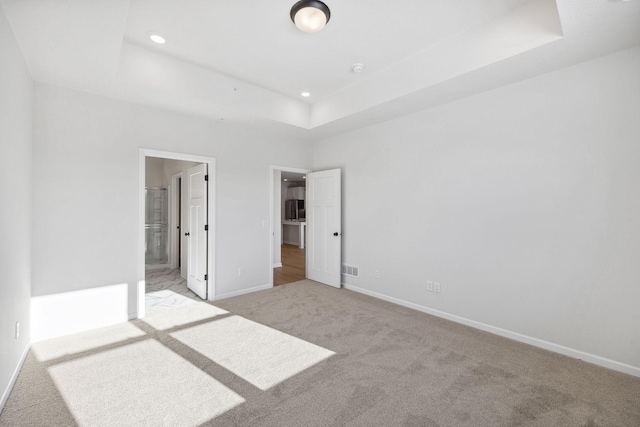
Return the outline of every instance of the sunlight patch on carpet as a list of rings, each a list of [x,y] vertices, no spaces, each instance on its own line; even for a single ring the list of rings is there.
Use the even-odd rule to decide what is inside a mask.
[[[56,365],[47,369],[72,414],[81,426],[166,425],[197,426],[219,415],[244,402],[243,398],[213,378],[155,340],[150,339]]]
[[[276,385],[335,354],[334,352],[271,328],[238,316],[232,316],[172,333],[173,337],[262,390],[266,390]]]
[[[145,332],[141,330],[131,323],[123,323],[89,331],[39,342],[33,344],[32,349],[36,357],[40,361],[47,361],[59,358],[67,355],[71,355],[95,349],[145,335]]]
[[[151,313],[141,320],[158,330],[165,330],[195,322],[211,318],[228,313],[227,311],[206,303],[200,302],[195,302],[189,305],[178,307],[168,310]]]

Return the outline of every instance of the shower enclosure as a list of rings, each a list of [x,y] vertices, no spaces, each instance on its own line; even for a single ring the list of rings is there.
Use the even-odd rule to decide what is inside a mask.
[[[147,187],[145,191],[146,212],[145,213],[145,259],[146,265],[162,265],[168,263],[168,192],[167,188]]]

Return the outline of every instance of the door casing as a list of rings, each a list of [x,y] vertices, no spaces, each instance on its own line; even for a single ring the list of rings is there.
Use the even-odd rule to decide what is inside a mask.
[[[274,171],[279,170],[278,171],[299,173],[307,174],[313,171],[309,169],[288,167],[286,166],[271,165],[269,170],[270,182],[270,219],[269,223],[270,237],[269,242],[270,246],[269,253],[270,253],[269,260],[269,283],[272,288],[273,286],[274,251],[274,211],[275,204],[274,197]],[[276,202],[280,204],[280,201]],[[305,246],[305,252],[306,250],[306,244]]]
[[[207,266],[208,276],[207,293],[209,301],[213,301],[215,297],[215,251],[216,229],[215,224],[216,202],[216,159],[211,157],[141,148],[139,152],[139,196],[138,247],[138,271],[137,294],[137,310],[136,317],[141,318],[145,316],[145,258],[144,254],[145,242],[144,226],[145,202],[144,192],[146,177],[146,168],[145,161],[146,157],[153,157],[187,161],[207,164],[209,178],[208,187],[208,207],[207,220],[209,225],[207,251]],[[182,260],[183,265],[186,260]]]

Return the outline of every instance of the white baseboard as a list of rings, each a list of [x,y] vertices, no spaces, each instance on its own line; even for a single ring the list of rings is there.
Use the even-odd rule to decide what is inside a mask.
[[[281,263],[274,263],[273,266],[273,268],[278,268],[283,266],[283,264]]]
[[[392,297],[348,284],[342,283],[343,287],[349,290],[367,295],[445,319],[511,339],[560,354],[581,360],[610,369],[634,376],[640,377],[640,367],[630,365],[550,342],[493,326],[462,317]]]
[[[27,355],[30,348],[30,343],[27,343],[23,352],[13,373],[7,386],[2,395],[0,402],[0,413],[2,412],[15,383],[26,358]]]
[[[216,295],[214,301],[225,299],[246,294],[255,292],[272,288],[274,286],[270,284],[265,284],[267,285],[262,285],[238,291],[230,292],[218,295]]]

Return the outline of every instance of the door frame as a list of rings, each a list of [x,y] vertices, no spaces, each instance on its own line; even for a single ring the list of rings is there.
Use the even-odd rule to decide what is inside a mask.
[[[144,251],[145,245],[144,225],[145,221],[145,205],[146,157],[153,157],[194,162],[208,164],[208,206],[207,219],[209,226],[207,248],[207,271],[208,276],[207,291],[207,298],[210,302],[215,300],[215,251],[216,229],[215,215],[216,211],[216,158],[210,157],[151,149],[139,148],[139,192],[138,197],[139,201],[138,240],[138,271],[137,294],[137,318],[145,317],[145,255]]]
[[[180,183],[180,187],[182,187],[182,181],[183,173],[181,172],[173,175],[171,179],[171,183],[169,189],[170,208],[169,213],[169,229],[171,230],[169,233],[169,263],[172,269],[178,268],[178,260],[180,256],[178,249],[178,243],[182,232],[176,233],[177,227],[180,226],[180,232],[183,225],[178,223],[178,219],[181,215],[182,203],[181,198],[178,196],[182,194],[182,188],[178,191],[178,183]]]
[[[274,172],[278,170],[282,172],[290,172],[307,174],[314,171],[312,169],[288,167],[286,166],[270,165],[269,178],[270,185],[269,190],[270,198],[269,225],[270,235],[269,242],[269,285],[273,287],[274,251],[273,252],[274,244],[274,178]],[[305,244],[305,252],[307,250]]]

